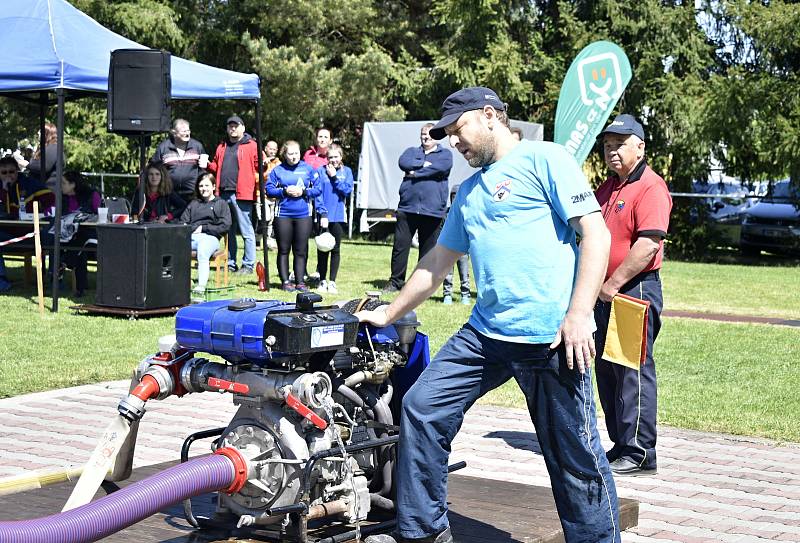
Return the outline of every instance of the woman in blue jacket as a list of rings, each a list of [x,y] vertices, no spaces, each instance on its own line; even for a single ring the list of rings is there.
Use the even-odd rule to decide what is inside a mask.
[[[312,228],[312,201],[322,192],[317,174],[308,164],[300,161],[300,148],[298,142],[289,139],[283,145],[280,152],[281,163],[270,172],[266,185],[267,196],[276,199],[274,226],[278,248],[277,269],[284,291],[308,290],[303,281],[305,276],[308,251],[308,241]],[[290,250],[293,254],[293,268],[296,284],[289,281],[288,259]]]
[[[348,195],[352,192],[354,183],[351,169],[342,163],[343,157],[342,148],[337,144],[330,144],[328,151],[328,164],[320,167],[317,171],[320,181],[321,193],[316,199],[316,206],[317,212],[320,217],[320,226],[323,231],[327,229],[336,241],[335,246],[330,252],[317,251],[317,268],[320,278],[319,291],[337,294],[336,282],[340,260],[340,244],[346,226],[345,201]],[[328,257],[330,253],[330,275],[328,277]]]

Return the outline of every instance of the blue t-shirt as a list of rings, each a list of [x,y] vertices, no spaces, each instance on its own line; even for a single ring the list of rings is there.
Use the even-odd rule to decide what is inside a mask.
[[[570,218],[578,217],[600,210],[596,200],[576,160],[560,145],[549,142],[534,142],[525,140],[500,160],[482,169],[462,183],[437,241],[450,250],[470,254],[478,295],[469,323],[485,336],[507,341],[526,343],[549,343],[554,339],[568,307],[577,270],[577,249],[575,231],[567,224]]]

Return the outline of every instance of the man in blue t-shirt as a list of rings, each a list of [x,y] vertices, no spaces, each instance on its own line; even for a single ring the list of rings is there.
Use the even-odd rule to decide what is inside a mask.
[[[448,543],[453,541],[447,522],[446,479],[449,450],[467,409],[482,395],[514,377],[524,393],[551,480],[553,493],[566,541],[620,542],[616,489],[597,430],[590,367],[594,354],[593,307],[603,280],[609,252],[610,237],[593,194],[576,162],[562,146],[547,142],[517,141],[510,131],[505,106],[492,89],[475,86],[451,94],[442,105],[442,119],[429,131],[434,140],[447,136],[450,144],[474,167],[482,169],[462,183],[435,247],[423,258],[398,296],[390,305],[356,314],[360,319],[382,327],[393,322],[431,296],[461,254],[470,254],[478,298],[468,322],[447,342],[404,397],[397,469],[397,534],[367,537],[367,543],[421,542]],[[576,232],[582,239],[578,248]]]

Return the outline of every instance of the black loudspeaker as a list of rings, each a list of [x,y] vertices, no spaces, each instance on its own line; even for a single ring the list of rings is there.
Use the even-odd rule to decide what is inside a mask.
[[[108,81],[108,131],[125,135],[136,135],[168,131],[170,127],[171,109],[171,79],[170,75],[171,57],[170,52],[148,49],[119,49],[111,52],[111,56]]]
[[[186,305],[190,302],[191,238],[191,226],[154,223],[140,224],[103,224],[97,226],[97,280],[96,305],[124,308],[150,309]]]

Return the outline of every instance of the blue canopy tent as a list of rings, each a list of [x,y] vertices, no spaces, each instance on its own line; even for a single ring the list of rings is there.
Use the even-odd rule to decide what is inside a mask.
[[[118,49],[148,49],[139,44],[110,31],[64,0],[3,0],[0,15],[0,27],[4,30],[3,53],[0,57],[0,94],[40,104],[41,149],[44,153],[44,126],[47,107],[55,103],[57,107],[58,144],[57,177],[62,177],[64,109],[64,100],[84,96],[106,96],[108,91],[108,77],[111,52]],[[253,100],[256,104],[256,138],[259,156],[261,156],[259,79],[257,75],[240,73],[209,66],[173,56],[171,60],[171,95],[173,99],[236,99]],[[60,184],[56,184],[56,223],[61,221],[61,203]],[[58,280],[53,278],[53,311],[58,311]],[[56,235],[53,266],[57,270],[59,254],[59,239]]]

